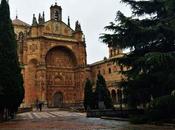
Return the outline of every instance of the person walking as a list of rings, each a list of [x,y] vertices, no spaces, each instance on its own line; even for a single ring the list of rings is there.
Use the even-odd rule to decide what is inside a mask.
[[[38,107],[39,105],[39,110],[42,111],[42,107],[43,103],[41,102],[39,102]]]
[[[36,107],[37,112],[39,109],[39,102],[37,98],[36,103],[35,105]]]

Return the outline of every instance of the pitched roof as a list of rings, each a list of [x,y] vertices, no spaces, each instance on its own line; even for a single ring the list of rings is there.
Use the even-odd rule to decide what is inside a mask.
[[[24,26],[30,26],[30,25],[22,21],[17,18],[12,21],[13,25]]]
[[[119,54],[113,57],[99,61],[98,61],[94,63],[88,65],[90,66],[94,66],[102,64],[107,62],[112,61],[117,58],[123,57],[124,55],[124,53],[120,53],[122,54]]]

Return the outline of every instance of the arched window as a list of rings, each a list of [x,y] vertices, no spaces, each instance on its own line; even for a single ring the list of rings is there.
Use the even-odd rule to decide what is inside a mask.
[[[111,68],[108,69],[109,73],[110,75],[111,73]]]
[[[113,50],[110,50],[110,57],[114,56],[113,55]]]
[[[57,9],[55,12],[55,20],[58,20],[56,21],[60,20],[60,14]]]

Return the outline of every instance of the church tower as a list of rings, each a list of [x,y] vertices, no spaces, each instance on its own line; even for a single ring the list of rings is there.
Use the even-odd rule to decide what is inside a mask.
[[[83,38],[83,34],[80,23],[77,20],[76,25],[74,30],[70,26],[70,20],[68,17],[68,24],[65,24],[62,20],[62,8],[56,3],[50,7],[50,20],[45,21],[45,14],[40,14],[37,20],[35,13],[33,16],[33,21],[31,26],[27,25],[23,22],[16,19],[13,22],[18,39],[18,45],[21,45],[19,49],[21,62],[23,65],[23,72],[25,91],[25,100],[24,98],[25,105],[30,106],[36,102],[36,100],[41,101],[48,105],[48,107],[69,107],[81,105],[83,100],[84,92],[84,82],[86,78],[86,68],[87,64],[86,59],[86,46],[85,41]],[[29,30],[25,31],[26,27]],[[24,29],[23,33],[20,32]]]
[[[52,5],[50,8],[50,14],[51,20],[62,21],[62,10],[61,6],[58,6],[56,2],[54,6]]]
[[[122,49],[121,49],[117,47],[113,47],[109,46],[109,58],[110,58],[114,57],[123,53]]]

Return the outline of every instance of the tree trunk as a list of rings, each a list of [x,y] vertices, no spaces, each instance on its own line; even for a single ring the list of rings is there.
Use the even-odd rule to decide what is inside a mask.
[[[3,120],[3,116],[4,114],[3,109],[0,109],[0,122],[4,121]]]

